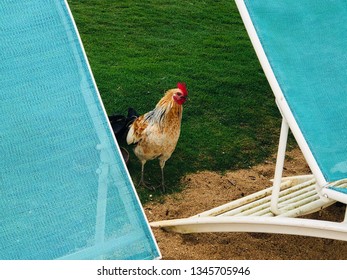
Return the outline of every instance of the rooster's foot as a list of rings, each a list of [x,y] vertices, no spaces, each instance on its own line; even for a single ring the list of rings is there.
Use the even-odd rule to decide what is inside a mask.
[[[149,190],[154,191],[155,191],[156,188],[147,184],[142,180],[141,180],[138,185],[139,187],[143,187]]]
[[[161,184],[158,185],[154,188],[156,189],[160,189],[162,193],[166,193],[167,190],[166,185],[161,183]]]

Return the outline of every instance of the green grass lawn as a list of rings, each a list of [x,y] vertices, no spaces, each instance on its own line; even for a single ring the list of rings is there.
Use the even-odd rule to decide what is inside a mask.
[[[232,0],[209,1],[195,0],[188,1],[176,0],[113,1],[109,0],[68,0],[79,30],[101,95],[108,114],[117,113],[125,114],[128,107],[133,107],[141,114],[153,109],[165,90],[175,87],[178,81],[186,82],[189,92],[189,100],[184,106],[181,135],[176,150],[167,163],[165,170],[167,184],[173,191],[180,190],[179,180],[185,174],[202,170],[223,171],[249,167],[262,161],[276,151],[280,125],[280,115],[275,104],[273,95],[267,82],[248,37],[235,4]],[[160,184],[160,171],[157,160],[147,163],[145,178],[154,185]],[[140,175],[140,164],[131,152],[129,170],[134,182],[138,182]],[[141,200],[146,200],[149,192],[139,189]]]

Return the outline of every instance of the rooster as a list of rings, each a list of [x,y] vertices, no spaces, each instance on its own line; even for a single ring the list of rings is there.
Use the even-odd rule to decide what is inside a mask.
[[[171,156],[174,151],[180,135],[180,131],[182,115],[182,106],[187,99],[188,92],[185,83],[178,83],[177,88],[168,90],[157,104],[155,108],[145,114],[138,117],[130,126],[126,138],[127,144],[135,144],[134,152],[141,163],[141,176],[140,185],[147,187],[144,181],[144,167],[147,161],[158,158],[162,176],[161,185],[164,193],[165,192],[164,171],[164,167],[166,162]]]

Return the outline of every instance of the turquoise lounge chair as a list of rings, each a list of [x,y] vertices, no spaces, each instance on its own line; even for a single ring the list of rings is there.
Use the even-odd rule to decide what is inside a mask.
[[[31,259],[41,260],[56,259],[155,259],[160,258],[160,254],[112,131],[81,42],[77,29],[66,1],[60,0],[14,0],[1,2],[0,7],[0,58],[0,104],[1,108],[0,119],[0,259],[12,260]]]
[[[347,204],[347,42],[347,3],[343,0],[304,0],[300,1],[282,0],[261,1],[257,0],[235,0],[253,45],[275,96],[276,102],[283,117],[274,181],[272,187],[189,218],[171,221],[158,221],[151,225],[182,232],[223,231],[248,231],[293,234],[347,240],[347,215],[344,221],[339,222],[305,219],[300,216],[318,211],[338,201]],[[311,169],[312,174],[287,178],[282,178],[282,173],[289,127],[295,137]]]

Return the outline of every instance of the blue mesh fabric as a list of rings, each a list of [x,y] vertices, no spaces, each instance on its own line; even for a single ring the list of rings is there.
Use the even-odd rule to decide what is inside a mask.
[[[66,3],[61,0],[3,0],[0,6],[0,58],[0,106],[0,259],[154,259],[160,256],[116,143],[110,129],[97,91]]]
[[[276,78],[298,124],[327,182],[338,180],[347,177],[347,23],[347,2],[343,0],[304,0],[300,1],[282,0],[261,1],[257,0],[244,0],[258,35]]]

